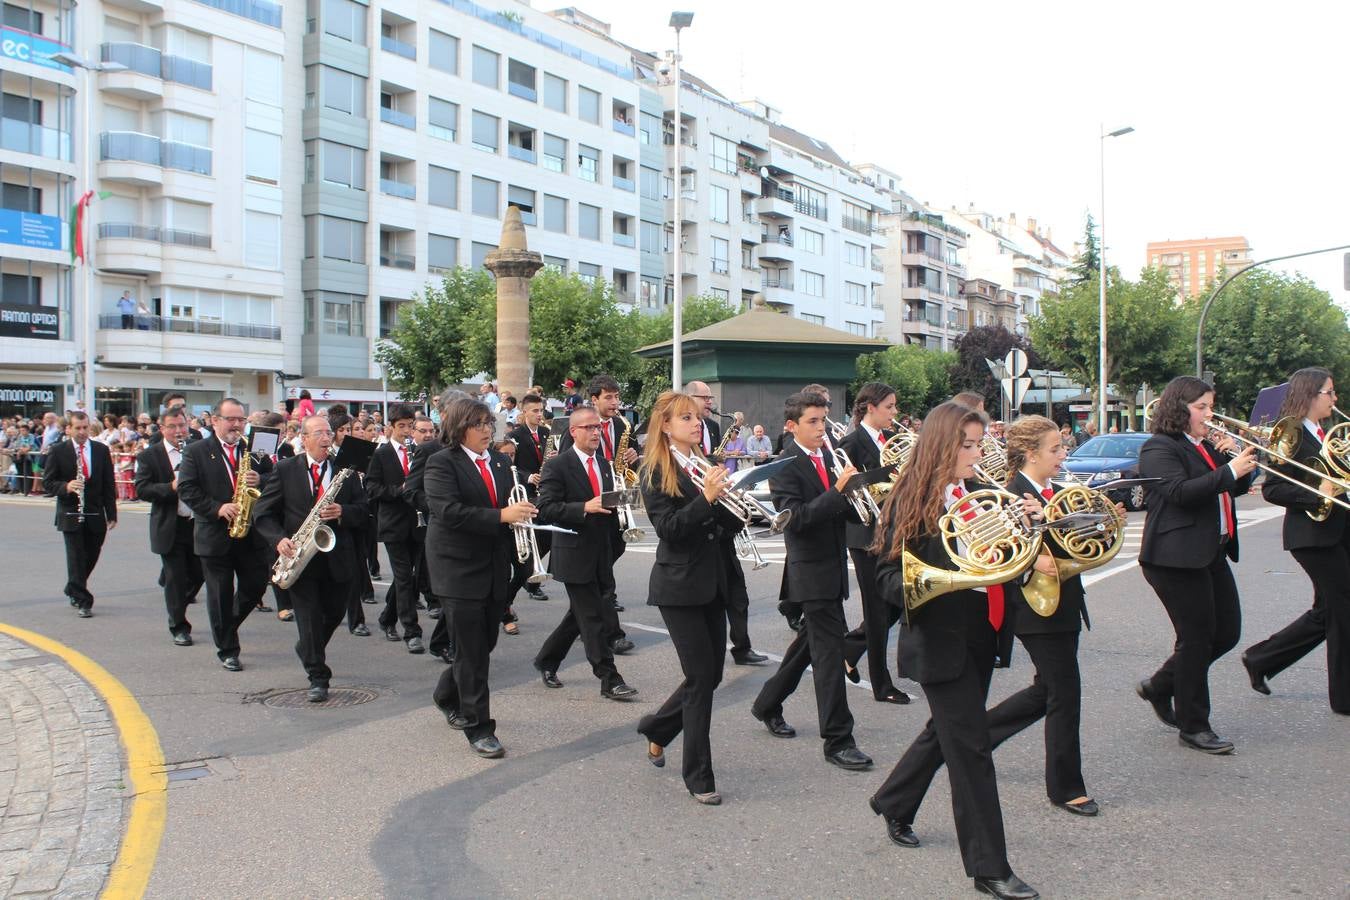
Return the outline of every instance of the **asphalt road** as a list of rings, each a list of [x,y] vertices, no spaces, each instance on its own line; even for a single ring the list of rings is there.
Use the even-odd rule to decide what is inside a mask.
[[[643,605],[652,547],[635,546],[620,562],[617,576],[636,653],[620,658],[620,671],[642,694],[626,705],[602,699],[578,646],[566,660],[563,691],[543,688],[529,661],[565,608],[562,588],[550,586],[551,602],[518,601],[522,635],[502,637],[492,663],[493,706],[507,758],[480,761],[429,703],[442,664],[375,636],[359,639],[340,629],[329,649],[337,687],[362,687],[378,695],[368,704],[336,709],[275,708],[260,701],[273,692],[304,687],[292,626],[257,613],[242,628],[244,673],[223,672],[212,651],[203,607],[190,608],[199,644],[181,649],[169,643],[144,513],[126,510],[94,577],[95,618],[77,621],[61,594],[63,558],[48,506],[6,502],[0,508],[5,574],[0,620],[46,634],[94,657],[132,690],[156,726],[168,761],[182,770],[171,780],[166,831],[150,887],[150,896],[357,897],[974,896],[956,850],[947,780],[940,774],[915,826],[925,845],[917,851],[894,848],[865,801],[926,720],[922,694],[904,708],[873,702],[868,690],[849,689],[859,745],[877,760],[877,771],[846,774],[823,761],[809,682],[786,704],[785,717],[799,729],[796,740],[777,740],[749,715],[750,700],[770,671],[729,665],[714,714],[712,743],[723,807],[698,807],[681,786],[677,744],[662,771],[648,766],[635,723],[679,681],[678,665],[656,610]],[[1272,698],[1251,691],[1234,652],[1214,666],[1211,678],[1215,729],[1238,744],[1235,756],[1214,758],[1181,748],[1132,689],[1169,651],[1173,632],[1132,559],[1142,514],[1131,514],[1131,544],[1088,590],[1094,629],[1082,639],[1084,771],[1104,813],[1089,821],[1055,810],[1044,798],[1042,731],[1035,727],[999,749],[996,761],[1012,865],[1047,897],[1350,897],[1350,720],[1327,709],[1325,657],[1319,650],[1276,679]],[[1277,510],[1244,497],[1243,561],[1236,570],[1244,601],[1244,647],[1280,627],[1309,605],[1309,583],[1279,543]],[[775,610],[781,567],[748,574],[755,648],[780,654],[792,637]],[[1032,668],[1019,649],[1012,669],[996,672],[991,702],[1028,683]],[[781,561],[781,547],[765,546],[766,557]],[[859,619],[855,593],[847,618]]]

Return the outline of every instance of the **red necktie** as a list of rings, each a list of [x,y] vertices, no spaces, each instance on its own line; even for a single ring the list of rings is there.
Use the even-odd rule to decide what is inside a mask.
[[[1220,495],[1222,514],[1224,524],[1225,534],[1231,539],[1234,534],[1233,519],[1231,505],[1232,499],[1229,493],[1225,492]],[[1195,446],[1212,470],[1217,468],[1213,459],[1202,443]]]
[[[311,473],[313,488],[316,500],[322,498],[324,490],[322,480],[322,470],[320,465],[316,464],[311,464]]]
[[[823,487],[827,492],[830,488],[830,484],[829,477],[825,468],[822,457],[817,455],[811,455],[810,457],[821,480]]]
[[[877,438],[879,446],[884,449],[887,439],[884,432],[878,431]]]
[[[1044,498],[1048,500],[1053,499],[1054,493],[1052,488],[1046,487],[1048,488],[1043,489],[1041,493]]]
[[[601,489],[601,485],[594,463],[594,457],[587,457],[587,471],[593,492],[593,496],[598,496],[602,493]]]
[[[480,473],[484,482],[493,507],[497,507],[498,501],[494,481],[487,467],[487,462],[483,459],[479,458],[475,460]]]
[[[78,445],[77,450],[80,460],[82,475],[86,480],[89,478],[89,471],[88,462],[85,454],[87,445]]]
[[[235,459],[235,447],[230,445],[222,445],[228,457],[229,468],[232,485],[233,488],[237,482],[237,467]]]
[[[404,447],[399,448],[400,461],[405,479],[409,472],[409,464],[407,454],[407,449]]]
[[[988,606],[988,618],[991,625],[996,632],[1000,630],[1004,620],[1005,605],[1003,585],[992,585],[987,588]],[[977,516],[976,511],[972,509],[962,514],[963,521],[969,521]],[[959,501],[965,493],[962,487],[958,486],[953,490],[953,496]]]
[[[706,456],[711,450],[708,438],[708,433],[705,425],[701,419],[700,421],[700,446]]]
[[[1325,438],[1325,431],[1320,427],[1316,431],[1319,442],[1324,442]]]
[[[606,420],[601,427],[601,433],[605,449],[606,459],[613,459],[613,453],[612,440],[610,434],[610,420]]]

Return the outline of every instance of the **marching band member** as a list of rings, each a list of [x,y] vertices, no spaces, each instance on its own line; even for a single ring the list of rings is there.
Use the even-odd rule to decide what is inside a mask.
[[[795,440],[783,451],[794,462],[771,482],[773,507],[793,512],[785,531],[787,599],[802,606],[805,625],[788,647],[778,671],[765,682],[752,707],[752,714],[776,736],[790,738],[797,732],[783,720],[783,702],[795,690],[808,665],[812,666],[820,729],[826,760],[850,771],[870,768],[873,760],[857,748],[844,683],[844,639],[847,628],[841,604],[848,591],[844,523],[853,516],[850,502],[841,491],[856,471],[852,466],[836,472],[830,454],[822,452],[828,403],[820,394],[805,393],[790,395],[785,404],[785,420]]]
[[[94,597],[88,588],[88,580],[99,559],[107,532],[117,525],[116,488],[110,451],[106,445],[89,439],[89,416],[81,410],[69,412],[66,433],[69,440],[56,443],[45,457],[42,474],[44,493],[56,497],[54,525],[63,535],[67,567],[67,579],[64,592],[80,618],[90,618]]]
[[[191,508],[180,498],[178,490],[178,473],[189,428],[183,406],[174,406],[159,417],[159,432],[163,437],[159,443],[150,445],[136,457],[135,496],[151,503],[149,525],[151,550],[160,556],[162,563],[161,580],[171,636],[176,646],[192,646],[191,625],[185,617],[189,599],[203,584],[201,564],[193,551],[193,517]]]
[[[543,425],[544,398],[538,394],[528,393],[522,397],[516,426],[507,435],[517,446],[515,465],[523,480],[529,498],[533,501],[537,498],[539,480],[551,433],[549,428]],[[516,590],[509,591],[512,597],[522,585],[532,599],[543,601],[549,599],[540,585],[530,584],[526,579],[530,573],[529,563],[517,563],[513,583]],[[536,533],[536,541],[541,557],[547,555],[551,546],[551,534],[545,530]]]
[[[981,892],[1012,900],[1032,900],[1040,895],[1013,873],[1008,861],[985,703],[1000,639],[1011,641],[1002,603],[982,590],[964,589],[942,596],[907,615],[900,630],[898,659],[900,675],[918,680],[930,705],[931,718],[869,802],[873,811],[884,817],[889,838],[902,848],[920,846],[912,827],[931,780],[945,760],[948,768],[955,824],[965,871]],[[939,518],[969,492],[989,487],[973,480],[986,420],[983,413],[949,401],[930,412],[907,467],[885,502],[873,549],[878,558],[878,586],[889,602],[903,604],[903,551],[908,551],[932,567],[955,569],[937,530]]]
[[[788,573],[785,566],[780,587],[779,602],[777,608],[780,614],[784,616],[790,629],[800,633],[804,627],[804,614],[801,605],[790,600],[788,594]],[[831,404],[830,393],[826,387],[817,383],[813,383],[804,386],[799,393],[806,394],[816,394],[823,398],[828,408]],[[832,458],[834,446],[829,428],[827,424],[823,438],[822,451],[827,458]],[[791,432],[785,428],[780,438],[780,446],[785,449],[793,446]]]
[[[1283,529],[1283,544],[1313,581],[1313,607],[1276,634],[1249,648],[1241,657],[1254,689],[1263,694],[1271,693],[1265,682],[1326,641],[1330,709],[1342,715],[1350,714],[1350,530],[1345,509],[1332,503],[1325,521],[1315,521],[1305,513],[1316,510],[1322,503],[1313,494],[1279,478],[1266,478],[1261,491],[1267,501],[1286,508]],[[1326,434],[1322,423],[1332,417],[1336,394],[1330,371],[1320,367],[1310,367],[1292,373],[1279,418],[1289,417],[1303,426],[1294,460],[1306,464],[1319,456]],[[1331,485],[1322,483],[1321,490],[1330,494]]]
[[[376,536],[385,546],[392,572],[392,583],[386,592],[385,605],[379,617],[379,626],[388,640],[399,641],[398,626],[403,625],[402,639],[410,653],[419,654],[425,652],[417,611],[418,585],[417,567],[421,559],[426,530],[418,526],[416,510],[403,496],[403,486],[411,467],[412,450],[408,447],[415,413],[408,403],[396,403],[389,406],[388,442],[376,447],[368,467],[364,485],[369,502],[376,507]]]
[[[323,524],[332,530],[336,541],[330,552],[316,553],[288,590],[299,635],[295,649],[309,679],[308,701],[316,703],[326,701],[332,672],[326,662],[326,647],[346,613],[348,589],[363,559],[358,530],[368,517],[367,499],[359,477],[348,476],[318,515]],[[304,453],[279,462],[257,502],[254,525],[262,539],[282,557],[294,557],[301,549],[292,540],[317,503],[324,499],[336,474],[329,454],[333,433],[327,419],[317,415],[304,418],[301,431]]]
[[[533,662],[547,688],[563,687],[555,672],[579,635],[594,673],[601,683],[601,695],[614,700],[629,700],[638,693],[616,670],[610,641],[610,619],[615,618],[612,606],[603,600],[607,587],[613,584],[613,549],[619,538],[616,517],[602,505],[602,493],[615,489],[613,470],[600,453],[600,417],[594,407],[582,406],[573,411],[568,424],[572,444],[544,466],[539,489],[539,509],[541,521],[576,530],[577,534],[556,533],[548,566],[554,578],[566,587],[570,607],[538,652]]]
[[[715,448],[719,446],[722,436],[720,424],[714,415],[714,397],[708,385],[700,381],[691,381],[686,384],[685,393],[700,403],[700,430],[697,445],[704,456],[710,458]]]
[[[207,609],[214,643],[223,668],[234,673],[242,670],[238,628],[255,608],[268,583],[268,567],[271,556],[266,545],[252,529],[241,539],[229,536],[230,527],[242,510],[235,501],[237,470],[247,447],[240,439],[246,419],[242,404],[233,398],[224,398],[216,404],[212,417],[212,435],[184,448],[179,475],[179,495],[194,513],[194,551],[201,561],[207,590]],[[271,468],[270,459],[262,458],[244,476],[246,486],[258,488]]]
[[[375,604],[373,586],[366,560],[365,543],[366,522],[357,526],[359,533],[356,539],[361,547],[359,568],[349,586],[346,621],[350,633],[355,636],[371,636],[365,620],[363,604]],[[346,437],[353,435],[353,421],[343,404],[336,404],[329,408],[327,420],[332,430],[332,447],[339,451]]]
[[[482,402],[465,398],[453,400],[443,413],[442,436],[445,447],[427,459],[424,486],[430,516],[426,546],[433,590],[442,601],[456,654],[450,667],[442,672],[432,698],[452,728],[463,731],[475,753],[486,758],[504,757],[506,751],[495,735],[496,722],[491,718],[488,681],[490,654],[497,644],[498,626],[506,606],[514,543],[510,525],[528,522],[537,510],[531,503],[509,503],[513,481],[508,460],[490,447],[494,418],[491,409]]]
[[[868,675],[875,701],[907,705],[913,698],[893,685],[887,661],[890,629],[899,618],[899,607],[890,603],[878,592],[876,584],[876,558],[868,549],[874,541],[874,523],[864,524],[850,521],[846,526],[846,540],[862,598],[863,622],[846,636],[845,666],[848,677],[856,683],[861,679],[856,666],[864,651],[868,657]],[[881,464],[881,449],[894,433],[888,429],[896,414],[896,394],[890,386],[880,382],[869,382],[862,386],[855,401],[853,418],[855,427],[839,444],[850,460],[864,471],[876,468]]]
[[[1139,476],[1162,479],[1148,486],[1144,530],[1139,559],[1145,578],[1158,595],[1176,631],[1174,651],[1153,676],[1138,683],[1136,690],[1166,725],[1178,728],[1180,745],[1213,754],[1232,753],[1234,744],[1217,736],[1210,726],[1209,667],[1237,644],[1241,626],[1239,595],[1227,560],[1238,561],[1238,536],[1234,499],[1249,491],[1256,463],[1254,447],[1248,447],[1226,464],[1224,454],[1236,449],[1231,437],[1214,444],[1205,439],[1214,401],[1213,387],[1192,375],[1173,378],[1161,396],[1152,422],[1153,434],[1140,450]]]
[[[721,466],[711,466],[701,491],[669,452],[672,447],[686,457],[692,456],[701,432],[700,407],[692,396],[666,391],[656,401],[650,419],[642,480],[643,501],[659,541],[650,577],[648,605],[658,607],[681,664],[684,680],[657,711],[641,719],[637,730],[648,738],[648,759],[659,768],[664,765],[664,748],[683,730],[682,772],[685,785],[695,800],[706,805],[721,804],[712,769],[709,733],[714,690],[722,678],[727,636],[726,609],[730,588],[730,571],[741,567],[723,534],[740,532],[743,522],[717,501],[727,487],[727,471]]]

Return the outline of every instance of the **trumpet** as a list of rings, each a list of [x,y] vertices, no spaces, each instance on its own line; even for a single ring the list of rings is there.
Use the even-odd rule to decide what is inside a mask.
[[[615,510],[623,541],[628,543],[641,541],[645,539],[645,531],[637,524],[635,513],[630,503],[624,502]],[[614,477],[614,486],[616,490],[633,490],[626,487],[625,478],[611,463],[611,471]]]
[[[532,561],[532,573],[525,579],[529,584],[539,585],[548,581],[552,576],[542,566],[535,530],[526,523],[512,524],[517,560],[522,564]],[[527,490],[520,481],[516,467],[512,466],[511,471],[513,483],[509,496],[509,504],[515,504],[529,502]]]
[[[830,419],[827,415],[825,422],[834,441],[840,441],[847,435],[847,428],[843,423]]]
[[[779,534],[785,529],[792,516],[791,509],[776,511],[764,504],[744,489],[729,485],[717,501],[747,526],[759,515],[767,520],[770,534]],[[677,464],[686,471],[697,488],[702,490],[713,465],[697,455],[686,456],[672,446],[671,451]]]
[[[1270,465],[1257,461],[1256,466],[1268,474],[1286,480],[1318,496],[1323,501],[1318,509],[1305,511],[1315,521],[1324,521],[1330,514],[1333,503],[1350,511],[1350,504],[1340,496],[1350,491],[1350,480],[1337,475],[1350,473],[1341,473],[1334,456],[1328,457],[1326,442],[1313,465],[1298,462],[1294,457],[1299,445],[1302,425],[1288,417],[1279,420],[1272,426],[1253,426],[1219,414],[1212,414],[1213,418],[1204,422],[1210,434],[1220,439],[1226,437],[1244,447],[1253,447],[1275,461],[1281,467],[1289,467],[1321,481],[1325,480],[1333,485],[1330,493]]]
[[[872,494],[865,488],[860,488],[849,492],[846,496],[864,526],[880,518],[880,510]],[[832,458],[837,469],[841,470],[852,466],[851,460],[843,449],[837,447],[832,450]]]

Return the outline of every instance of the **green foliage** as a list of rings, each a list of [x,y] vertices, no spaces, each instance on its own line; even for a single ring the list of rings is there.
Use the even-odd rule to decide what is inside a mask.
[[[857,361],[857,380],[849,392],[854,395],[862,384],[869,381],[881,381],[896,389],[898,413],[926,415],[928,410],[949,398],[952,393],[950,374],[958,359],[955,352],[930,350],[917,345],[894,345],[883,351],[860,356]]]
[[[485,306],[494,303],[494,284],[488,272],[456,268],[437,283],[429,283],[423,293],[403,309],[397,326],[387,340],[376,344],[375,358],[386,368],[389,381],[406,396],[434,396],[447,386],[463,381],[478,371],[467,358],[471,351],[469,333],[483,318]]]
[[[1071,274],[1066,286],[1083,284],[1100,274],[1100,251],[1093,216],[1088,212],[1086,219],[1082,253],[1076,258],[1069,270]]]
[[[969,390],[981,393],[985,398],[985,408],[990,411],[1001,409],[1002,395],[1001,385],[991,372],[985,360],[1001,361],[1012,348],[1020,348],[1028,354],[1028,368],[1043,368],[1043,362],[1027,339],[1010,331],[1000,324],[974,327],[960,338],[956,345],[957,360],[951,368],[950,385],[953,393]]]
[[[649,410],[659,395],[671,387],[671,359],[641,359],[634,357],[637,367],[629,386],[633,404],[640,410]],[[687,334],[737,315],[739,311],[723,299],[710,295],[683,298],[681,334]],[[674,334],[672,309],[668,306],[661,314],[654,316],[639,316],[637,320],[637,339],[634,349],[671,340]]]

